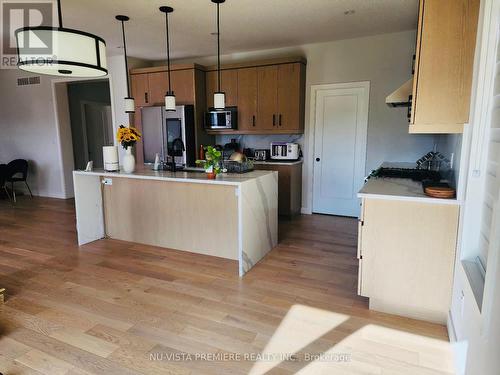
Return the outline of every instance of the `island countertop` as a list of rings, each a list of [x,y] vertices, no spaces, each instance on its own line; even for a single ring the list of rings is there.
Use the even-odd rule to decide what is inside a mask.
[[[114,177],[140,179],[159,180],[164,180],[176,182],[184,182],[218,185],[240,186],[243,183],[277,172],[270,171],[258,170],[242,174],[228,173],[219,174],[215,180],[208,179],[204,172],[184,171],[170,172],[172,171],[156,171],[146,168],[142,168],[130,173],[126,173],[121,171],[117,172],[108,172],[101,169],[96,169],[89,172],[79,170],[72,172],[75,174],[90,175],[108,177]]]

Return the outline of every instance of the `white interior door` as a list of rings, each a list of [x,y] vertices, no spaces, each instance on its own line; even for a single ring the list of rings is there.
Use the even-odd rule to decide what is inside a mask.
[[[365,173],[367,126],[369,95],[369,81],[353,83],[313,86],[314,103],[315,119],[314,125],[315,131],[313,185],[313,212],[327,214],[356,217],[359,213],[359,204],[357,193],[363,184]]]

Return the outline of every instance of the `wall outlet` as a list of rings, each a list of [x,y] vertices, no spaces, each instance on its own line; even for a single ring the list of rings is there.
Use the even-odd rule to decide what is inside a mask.
[[[112,185],[112,178],[104,178],[102,181],[103,184],[106,185]]]

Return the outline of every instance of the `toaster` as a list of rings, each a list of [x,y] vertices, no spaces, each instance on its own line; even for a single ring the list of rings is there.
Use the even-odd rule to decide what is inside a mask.
[[[300,156],[300,148],[299,144],[295,143],[272,142],[270,148],[271,159],[280,160],[298,160]]]

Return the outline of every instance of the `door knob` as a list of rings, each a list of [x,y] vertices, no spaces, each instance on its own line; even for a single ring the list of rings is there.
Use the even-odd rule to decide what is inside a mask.
[[[320,158],[316,158],[316,161],[319,162],[320,160]]]

